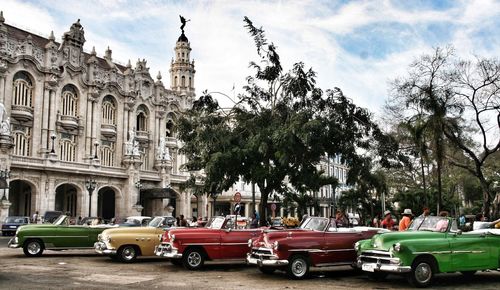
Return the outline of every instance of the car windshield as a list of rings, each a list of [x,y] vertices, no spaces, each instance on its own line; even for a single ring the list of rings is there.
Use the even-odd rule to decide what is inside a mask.
[[[224,223],[225,219],[224,217],[215,217],[208,222],[206,226],[207,228],[216,229],[221,229]]]
[[[69,224],[68,220],[67,222],[68,217],[65,215],[61,215],[52,223],[55,225],[60,225]]]
[[[428,216],[426,217],[418,217],[414,219],[408,230],[413,231],[426,231],[441,232],[445,232],[447,231],[450,220],[450,219],[446,217]]]
[[[27,218],[15,216],[11,217],[7,217],[5,221],[5,223],[28,223],[28,222]]]
[[[310,217],[305,221],[301,223],[300,228],[303,229],[318,231],[324,231],[328,224],[328,219],[326,218]]]
[[[155,217],[149,222],[148,226],[151,227],[162,227],[171,226],[174,224],[175,220],[173,217]]]

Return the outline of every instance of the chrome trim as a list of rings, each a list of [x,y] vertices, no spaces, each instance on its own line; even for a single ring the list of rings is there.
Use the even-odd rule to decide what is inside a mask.
[[[27,236],[23,237],[26,239],[31,238],[89,238],[88,234],[87,236]]]
[[[365,253],[370,254],[385,255],[389,255],[387,256],[392,257],[392,253],[388,251],[376,250],[366,250],[361,252],[363,253],[361,254],[365,254]]]
[[[220,243],[186,243],[182,245],[191,246],[198,246],[213,245],[220,245]],[[248,243],[242,243],[246,245]]]
[[[251,257],[251,254],[247,254],[246,263],[252,265],[256,265],[260,267],[264,266],[268,266],[275,267],[284,266],[289,264],[288,260],[273,260],[263,259],[261,258],[259,259]]]
[[[425,251],[427,252],[414,252],[412,253],[416,255],[427,254],[437,254],[435,255],[444,254],[451,254],[454,252],[450,251],[429,251],[431,252]]]
[[[361,270],[363,265],[369,265],[374,271],[378,271],[394,273],[407,273],[411,271],[411,266],[403,266],[386,264],[374,263],[364,263],[360,261],[358,261],[358,266]],[[362,271],[367,271],[365,270],[364,270]],[[371,272],[369,271],[368,271],[366,272]]]
[[[313,249],[296,249],[288,250],[291,252],[302,252],[319,253],[337,252],[352,251],[356,251],[352,248],[347,248],[349,249],[335,249],[331,250]]]

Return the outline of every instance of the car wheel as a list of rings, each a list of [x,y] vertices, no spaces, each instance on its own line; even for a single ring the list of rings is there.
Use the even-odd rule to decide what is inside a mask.
[[[421,288],[428,287],[432,282],[434,276],[435,270],[435,265],[433,260],[427,259],[419,259],[413,263],[411,271],[408,276],[409,281],[413,286]]]
[[[473,276],[475,276],[473,275],[477,272],[474,270],[470,271],[461,271],[461,273],[464,277],[469,278]]]
[[[39,240],[29,240],[24,243],[23,250],[24,254],[29,257],[38,257],[42,255],[44,249],[43,242],[42,242]]]
[[[180,259],[170,259],[170,263],[176,266],[181,266],[182,264],[182,260]]]
[[[202,268],[205,260],[204,254],[200,249],[192,248],[194,249],[189,249],[183,254],[182,259],[183,266],[190,270],[197,270]]]
[[[259,267],[259,270],[264,274],[265,274],[269,275],[274,273],[276,269],[271,267],[267,267],[263,266],[264,267]]]
[[[128,245],[120,248],[118,252],[118,257],[121,262],[127,262],[125,263],[133,262],[137,257],[137,251],[135,247],[130,245]]]
[[[306,257],[301,255],[295,255],[290,258],[289,263],[287,269],[287,275],[293,279],[302,279],[307,277],[309,273],[309,265],[308,261]]]
[[[368,272],[367,275],[370,280],[376,281],[380,281],[385,279],[388,275],[388,273],[386,272]]]

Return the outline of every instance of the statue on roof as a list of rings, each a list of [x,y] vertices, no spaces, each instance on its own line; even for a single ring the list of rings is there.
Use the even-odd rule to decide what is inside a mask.
[[[182,32],[183,35],[184,33],[184,28],[187,22],[191,20],[189,19],[190,20],[186,20],[183,16],[179,15],[181,23],[181,27],[180,28]]]

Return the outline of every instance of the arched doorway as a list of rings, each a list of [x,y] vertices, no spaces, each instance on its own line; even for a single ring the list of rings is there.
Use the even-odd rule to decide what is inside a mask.
[[[100,189],[98,193],[98,203],[97,201],[98,216],[103,218],[105,220],[109,220],[115,217],[115,192],[112,188],[108,187],[103,187],[105,188]]]
[[[27,216],[31,217],[33,207],[32,206],[32,201],[34,205],[34,191],[31,185],[25,181],[19,180],[14,181],[10,182],[9,189],[9,200],[11,203],[9,210],[9,216]]]
[[[56,211],[61,211],[64,213],[69,213],[70,216],[77,216],[77,189],[74,185],[68,184],[63,184],[59,186],[56,189],[55,208]]]

